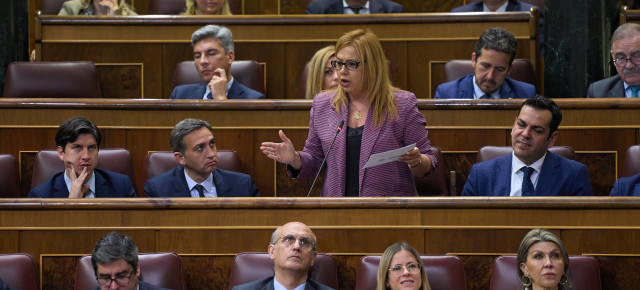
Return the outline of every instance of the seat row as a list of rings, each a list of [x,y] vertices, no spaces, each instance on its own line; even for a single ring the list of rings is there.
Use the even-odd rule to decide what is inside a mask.
[[[457,195],[455,171],[449,171],[441,151],[437,146],[432,148],[439,165],[433,173],[423,178],[415,178],[416,186],[419,195]],[[128,175],[134,187],[136,187],[132,158],[130,152],[125,149],[100,149],[98,156],[98,163],[100,168]],[[64,166],[58,155],[56,150],[42,150],[37,153],[34,160],[31,188],[38,186],[56,173],[64,170]],[[13,156],[5,154],[0,154],[0,168],[3,173],[0,177],[0,197],[18,198],[22,196],[20,186],[18,164]],[[148,179],[165,172],[174,167],[179,165],[172,152],[152,152],[145,156],[143,169]],[[624,166],[621,176],[630,176],[640,173],[640,148],[637,144],[628,148],[626,152]],[[218,168],[242,173],[243,169],[240,160],[235,151],[229,150],[218,150]],[[511,147],[503,146],[485,146],[479,150],[476,159],[476,163],[512,153]],[[549,150],[568,159],[575,159],[575,152],[568,146],[554,146]]]
[[[3,96],[10,98],[30,98],[34,97],[49,98],[100,98],[101,94],[96,66],[91,62],[12,62],[7,69],[5,87]],[[231,65],[231,75],[241,83],[254,90],[266,95],[265,72],[265,66],[253,60],[236,60]],[[173,78],[173,87],[188,84],[202,83],[202,79],[198,74],[193,61],[183,61],[177,64]],[[469,74],[473,74],[473,68],[470,60],[451,60],[445,65],[442,83],[452,81]],[[525,59],[515,59],[510,72],[510,77],[516,80],[528,83],[536,86],[537,82],[532,63]],[[298,98],[304,98],[306,87],[306,78],[309,67],[308,62],[302,73],[301,86]]]
[[[160,287],[179,290],[186,289],[186,284],[180,257],[174,253],[148,253],[139,255],[141,280]],[[463,262],[456,256],[448,255],[444,256],[421,256],[432,290],[463,290],[467,288]],[[229,278],[229,288],[253,281],[266,278],[274,275],[274,264],[267,252],[247,252],[236,255],[231,266]],[[4,280],[10,287],[26,290],[35,289],[37,284],[34,261],[28,254],[6,254],[0,256],[0,279]],[[588,256],[570,256],[570,273],[574,289],[589,290],[601,290],[599,263],[596,258]],[[494,259],[491,277],[490,289],[495,290],[519,289],[520,282],[517,277],[516,256],[500,256]],[[319,253],[309,274],[312,279],[335,289],[339,289],[337,266],[332,256]],[[361,258],[357,268],[356,290],[367,290],[376,288],[377,273],[381,255],[368,255]],[[92,289],[98,286],[91,261],[91,256],[84,256],[78,260],[75,284],[75,289]]]

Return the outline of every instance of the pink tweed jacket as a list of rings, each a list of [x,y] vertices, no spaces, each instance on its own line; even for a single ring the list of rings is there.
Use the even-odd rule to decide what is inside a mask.
[[[395,95],[398,114],[394,119],[387,118],[381,126],[374,126],[372,108],[370,108],[364,127],[359,164],[359,188],[360,196],[417,196],[414,179],[406,163],[400,162],[393,162],[373,167],[362,169],[369,158],[373,154],[399,148],[410,144],[415,143],[422,154],[426,154],[430,158],[432,165],[432,170],[436,165],[436,159],[432,152],[424,116],[418,111],[416,97],[412,92],[398,91]],[[332,91],[318,94],[314,99],[310,115],[309,134],[304,148],[300,155],[303,163],[297,178],[313,178],[317,171],[330,145],[340,121],[345,119],[345,126],[348,119],[346,106],[342,108],[339,115],[331,105]],[[322,193],[325,197],[337,197],[344,196],[346,177],[346,127],[338,135],[332,150],[326,162],[326,173]]]

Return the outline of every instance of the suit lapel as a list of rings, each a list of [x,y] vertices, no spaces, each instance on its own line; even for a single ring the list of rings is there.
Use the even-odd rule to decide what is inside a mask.
[[[516,1],[509,0],[507,6],[506,11],[520,11],[520,3],[519,3]]]
[[[466,77],[469,79],[463,81],[461,87],[458,98],[461,99],[473,99],[474,97],[473,76],[474,75],[470,75]]]
[[[370,14],[383,13],[382,10],[382,4],[375,0],[370,0],[369,3],[369,12]]]
[[[219,171],[217,169],[212,173],[213,177],[213,182],[216,189],[216,194],[217,192],[218,197],[226,197],[231,196],[230,188],[229,186],[222,177]]]
[[[512,87],[511,87],[507,78],[505,78],[500,90],[500,98],[503,99],[511,99],[515,98]]]
[[[62,175],[58,178],[54,180],[54,193],[61,193],[65,195],[53,195],[56,197],[68,197],[69,195],[69,191],[66,185],[66,183],[64,179],[64,175],[67,173],[63,171]]]
[[[96,192],[95,193],[95,197],[98,198],[109,197],[108,186],[106,183],[106,179],[96,170],[94,168],[95,182],[95,188]]]
[[[227,98],[230,99],[240,99],[243,97],[241,97],[244,93],[244,91],[238,84],[236,79],[234,79],[234,81],[231,86],[228,93],[227,94]]]
[[[362,169],[372,154],[372,150],[377,140],[379,134],[383,125],[381,126],[373,126],[373,106],[370,106],[365,123],[362,137],[361,146],[360,158],[359,165],[359,193],[362,189],[362,183],[364,174],[367,169]]]
[[[174,187],[175,196],[178,197],[191,197],[190,189],[189,189],[185,176],[184,166],[183,168],[181,165],[180,170],[176,170],[177,178],[180,181],[176,183],[173,183]]]
[[[479,1],[475,2],[473,7],[473,11],[478,12],[482,12],[483,10],[483,1]]]
[[[484,194],[500,196],[509,196],[511,191],[511,172],[512,154],[507,158],[502,158],[497,162],[493,173],[494,177],[493,178],[494,182],[492,190],[494,192],[482,193],[481,192],[478,194]]]
[[[559,163],[555,155],[548,150],[546,156],[539,175],[538,180],[536,187],[535,192],[537,196],[549,196],[556,184],[558,179],[559,171],[558,167]]]
[[[619,97],[625,98],[626,96],[625,90],[624,87],[624,83],[621,78],[618,77],[618,80],[611,90],[608,93],[608,97],[611,98],[621,98]]]
[[[634,188],[631,195],[634,196],[640,196],[640,184],[636,184],[635,183]]]

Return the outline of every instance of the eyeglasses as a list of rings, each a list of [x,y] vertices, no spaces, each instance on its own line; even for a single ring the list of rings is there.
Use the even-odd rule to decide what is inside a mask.
[[[292,235],[285,235],[279,239],[285,247],[289,247],[293,246],[296,242],[297,241],[300,247],[301,248],[307,250],[311,249],[314,245],[315,243],[312,239],[312,238],[306,236],[298,238]],[[278,243],[276,241],[274,244]]]
[[[390,268],[389,267],[389,272],[395,275],[401,275],[404,271],[405,269],[410,273],[414,274],[418,272],[421,268],[420,264],[410,263],[405,266],[401,265],[395,265]]]
[[[99,278],[97,277],[98,284],[103,287],[111,285],[114,280],[118,286],[121,286],[128,285],[133,274],[132,275],[133,270],[129,271],[129,276],[112,278],[103,278],[105,277]]]
[[[627,62],[630,61],[635,65],[640,65],[640,55],[633,55],[629,58],[623,58],[625,57],[620,58],[617,58],[613,59],[614,65],[618,67],[622,67],[626,66]]]
[[[331,61],[331,65],[334,69],[339,70],[341,70],[344,65],[346,65],[346,68],[351,71],[352,71],[356,70],[361,62],[362,61],[350,60],[344,62],[337,60],[333,60],[335,61]]]

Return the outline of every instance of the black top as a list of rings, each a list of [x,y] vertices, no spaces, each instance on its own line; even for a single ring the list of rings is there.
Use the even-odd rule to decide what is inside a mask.
[[[347,127],[346,157],[346,173],[345,196],[359,196],[359,166],[362,136],[364,128],[364,125],[356,128]]]

